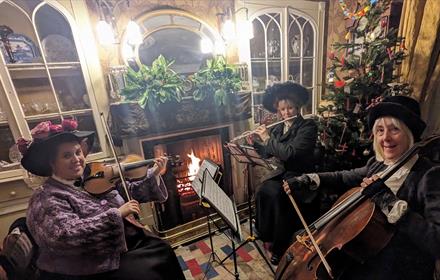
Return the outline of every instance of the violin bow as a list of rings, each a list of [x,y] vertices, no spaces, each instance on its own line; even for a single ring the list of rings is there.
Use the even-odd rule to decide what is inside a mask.
[[[106,121],[105,120],[103,112],[101,112],[100,115],[101,121],[105,129],[106,134],[109,141],[110,146],[112,153],[113,156],[117,164],[118,171],[121,182],[122,185],[128,200],[129,201],[131,200],[131,196],[128,190],[128,189],[123,173],[123,168],[116,154],[116,153],[113,140],[111,136],[110,130]]]
[[[331,278],[332,279],[334,279],[332,272],[332,270],[330,266],[326,260],[325,257],[322,252],[312,234],[301,212],[292,195],[288,193],[288,196],[290,200],[306,231],[313,245],[313,246],[318,254],[327,272]]]

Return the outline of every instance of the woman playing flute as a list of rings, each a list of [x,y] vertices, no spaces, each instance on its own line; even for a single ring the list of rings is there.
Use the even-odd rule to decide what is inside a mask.
[[[258,127],[255,131],[253,138],[248,139],[263,158],[275,157],[280,160],[284,168],[281,173],[270,179],[265,180],[256,193],[256,228],[260,239],[265,242],[266,247],[272,254],[270,263],[277,265],[281,256],[288,247],[294,232],[301,227],[300,222],[293,210],[287,197],[284,193],[282,186],[283,179],[309,172],[314,169],[312,159],[317,136],[317,127],[313,119],[304,119],[300,112],[301,107],[307,103],[309,94],[303,86],[290,82],[285,82],[267,88],[263,98],[263,106],[268,110],[274,113],[278,113],[282,119],[292,119],[276,125],[269,131],[265,125]],[[318,216],[319,209],[316,197],[299,197],[301,211],[305,213],[306,219],[311,221]]]

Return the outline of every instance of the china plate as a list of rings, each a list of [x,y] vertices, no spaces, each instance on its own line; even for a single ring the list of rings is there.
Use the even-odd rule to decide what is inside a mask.
[[[42,48],[44,53],[46,57],[47,62],[75,62],[79,60],[76,53],[76,48],[71,40],[61,35],[57,34],[50,34],[42,40]]]
[[[9,41],[10,48],[12,57],[9,56],[6,50],[6,47],[1,42],[1,49],[3,53],[6,63],[25,63],[40,62],[39,58],[40,56],[37,48],[33,41],[28,37],[22,34],[12,33],[7,36],[7,40]]]

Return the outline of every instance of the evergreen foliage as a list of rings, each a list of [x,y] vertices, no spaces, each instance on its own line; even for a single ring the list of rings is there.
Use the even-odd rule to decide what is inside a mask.
[[[142,64],[138,72],[128,67],[128,71],[126,75],[126,87],[122,90],[121,95],[124,96],[125,100],[133,100],[138,101],[143,108],[147,108],[154,111],[160,103],[172,101],[180,102],[183,89],[183,81],[178,74],[171,69],[171,66],[175,61],[169,61],[161,55],[155,60],[154,60],[151,67]]]
[[[358,7],[366,12],[359,17],[345,19],[354,23],[347,30],[346,42],[340,42],[333,44],[333,50],[328,56],[332,64],[328,69],[327,84],[327,92],[323,97],[323,101],[318,111],[319,139],[321,146],[322,165],[320,169],[325,171],[355,168],[364,165],[372,153],[370,132],[368,131],[367,118],[368,108],[382,97],[387,95],[404,94],[409,94],[410,90],[407,85],[395,83],[396,78],[395,71],[396,65],[400,64],[405,55],[404,39],[397,36],[397,30],[388,28],[388,18],[383,15],[389,7],[391,0],[379,0],[366,3],[369,7]]]
[[[231,65],[227,64],[225,58],[222,56],[218,56],[211,59],[207,60],[206,66],[202,68],[196,73],[194,75],[192,79],[193,80],[195,89],[193,93],[194,100],[202,100],[210,96],[214,96],[214,103],[217,105],[230,105],[231,99],[230,97],[236,93],[241,87],[241,80],[239,75]]]

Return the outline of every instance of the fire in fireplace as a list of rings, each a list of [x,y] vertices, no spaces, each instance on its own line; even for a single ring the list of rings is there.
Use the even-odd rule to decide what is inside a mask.
[[[200,199],[191,187],[191,183],[198,170],[201,161],[205,159],[209,159],[219,165],[221,170],[225,171],[229,171],[231,163],[222,144],[229,139],[228,128],[220,128],[190,133],[182,135],[170,137],[165,137],[159,140],[143,141],[142,144],[145,158],[157,157],[164,154],[179,155],[182,162],[182,164],[168,169],[164,177],[167,187],[169,195],[169,199],[165,202],[156,206],[157,225],[159,230],[166,230],[181,224],[186,223],[201,217],[206,216],[206,211],[200,205]],[[231,172],[224,172],[220,184],[227,194],[232,194]]]

